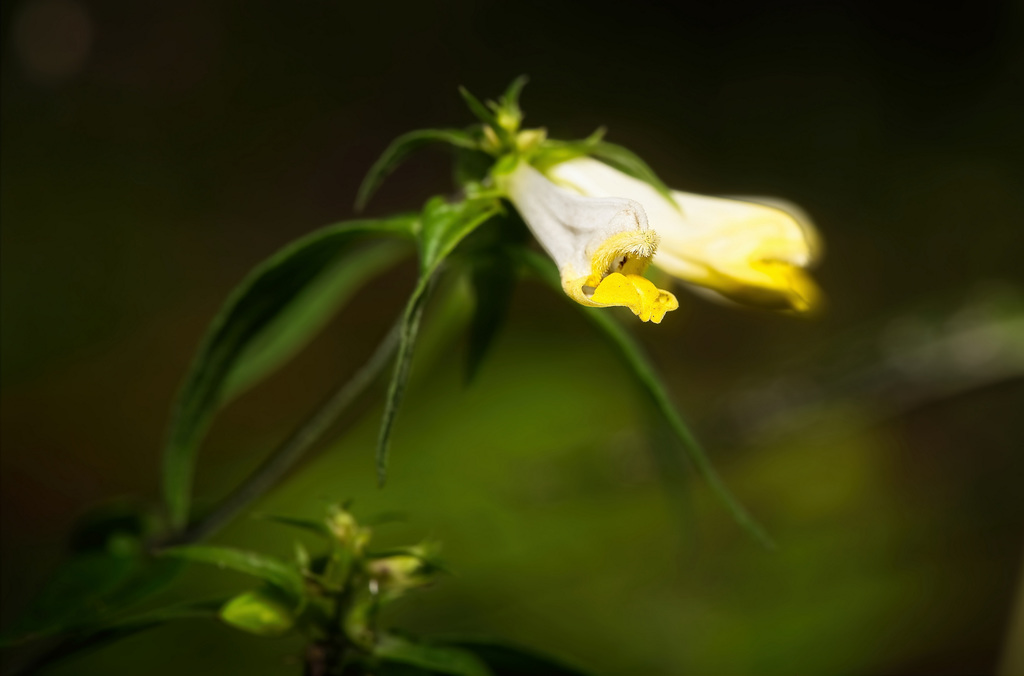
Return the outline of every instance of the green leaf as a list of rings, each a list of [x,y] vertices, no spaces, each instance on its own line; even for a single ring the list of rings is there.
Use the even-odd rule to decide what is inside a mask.
[[[303,290],[288,307],[248,345],[225,384],[224,400],[231,400],[285,364],[312,340],[355,293],[360,285],[394,265],[409,253],[408,245],[387,240],[367,244],[342,257]]]
[[[355,207],[356,211],[362,211],[384,179],[394,171],[405,158],[418,149],[431,143],[446,143],[457,148],[472,150],[479,150],[479,145],[472,135],[462,130],[434,129],[411,131],[396,138],[372,166],[366,176],[358,191]]]
[[[515,261],[501,251],[497,250],[474,261],[470,274],[470,278],[475,302],[474,311],[469,330],[466,371],[466,379],[468,383],[474,379],[507,316],[517,279]]]
[[[518,647],[498,643],[467,641],[459,641],[449,644],[470,652],[483,661],[495,676],[585,676],[586,672],[569,666],[555,658]]]
[[[314,533],[321,536],[330,537],[331,533],[325,521],[276,515],[257,514],[253,517],[260,519],[284,525]]]
[[[589,154],[624,173],[647,183],[653,187],[672,204],[676,204],[669,188],[639,156],[622,146],[604,141],[599,141],[593,144]]]
[[[137,556],[111,551],[91,551],[72,558],[61,566],[22,616],[0,639],[0,645],[7,646],[25,642],[97,622],[109,610],[104,599],[130,578],[140,564]]]
[[[296,619],[291,600],[272,587],[247,591],[234,597],[220,609],[219,615],[224,622],[240,630],[262,636],[282,636],[294,626]]]
[[[655,405],[657,411],[669,427],[697,472],[725,505],[736,521],[766,548],[774,550],[774,543],[764,530],[750,515],[724,484],[704,451],[675,407],[656,371],[633,336],[606,310],[578,306],[609,340]],[[559,294],[563,294],[558,271],[549,258],[530,250],[520,249],[518,258],[525,266]]]
[[[472,183],[480,183],[486,180],[494,163],[494,157],[482,151],[456,150],[453,171],[453,179],[456,185],[466,185]]]
[[[428,202],[421,215],[420,243],[420,277],[403,313],[398,353],[388,392],[378,440],[376,459],[378,481],[382,486],[386,479],[388,452],[393,426],[407,385],[412,355],[430,285],[440,265],[462,240],[480,225],[501,210],[500,202],[495,198],[471,199],[449,204],[443,198],[437,197]]]
[[[295,566],[270,556],[224,547],[200,545],[190,545],[166,549],[162,555],[185,559],[189,561],[206,563],[248,574],[277,587],[297,599],[304,596],[304,584],[302,576]]]
[[[77,656],[174,620],[202,618],[213,618],[218,608],[223,604],[223,599],[213,601],[193,602],[166,607],[109,621],[101,627],[89,630],[63,639],[33,663],[14,669],[10,675],[36,673],[46,667],[52,666],[71,657]]]
[[[456,647],[416,642],[391,634],[385,634],[377,642],[374,649],[374,654],[385,662],[393,662],[413,666],[435,673],[457,676],[491,676],[491,672],[483,661],[476,657],[473,653]]]
[[[188,520],[192,479],[198,447],[215,413],[237,387],[265,374],[310,334],[327,311],[318,298],[306,294],[316,283],[323,283],[329,270],[340,275],[338,262],[356,242],[373,235],[412,236],[417,220],[415,216],[404,215],[389,219],[353,221],[324,228],[286,247],[255,268],[235,290],[211,325],[176,401],[164,454],[163,473],[164,493],[172,527],[182,528]],[[285,326],[280,321],[291,309],[310,322],[303,330]],[[334,280],[335,300],[344,295],[339,290],[360,280],[353,274],[343,283]],[[369,274],[373,269],[357,264],[363,274]],[[294,310],[296,302],[306,309]]]
[[[502,130],[494,113],[462,85],[459,89],[460,94],[473,114],[483,123],[492,127],[499,134]]]

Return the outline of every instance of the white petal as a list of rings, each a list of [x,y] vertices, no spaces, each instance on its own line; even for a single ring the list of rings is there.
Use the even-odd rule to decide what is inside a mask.
[[[591,158],[579,158],[557,165],[548,171],[553,179],[586,195],[626,197],[640,202],[647,213],[650,224],[662,237],[653,263],[684,281],[706,287],[729,297],[759,304],[806,307],[814,293],[811,283],[799,272],[813,263],[817,254],[816,235],[809,219],[794,217],[791,213],[803,213],[789,204],[786,209],[763,204],[771,198],[758,198],[761,202],[712,197],[673,190],[671,201],[648,184]]]
[[[644,208],[636,201],[621,197],[584,197],[557,186],[532,166],[522,163],[504,182],[505,188],[520,214],[542,246],[555,261],[565,277],[571,275],[577,277],[591,274],[591,256],[602,243],[614,235],[630,230],[644,232],[650,229]]]

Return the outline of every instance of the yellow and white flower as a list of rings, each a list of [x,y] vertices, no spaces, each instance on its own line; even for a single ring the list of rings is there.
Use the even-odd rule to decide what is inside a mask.
[[[658,288],[643,275],[658,247],[660,237],[650,226],[643,205],[625,196],[613,193],[599,196],[589,196],[558,186],[527,162],[519,162],[513,170],[498,176],[499,186],[509,198],[542,246],[558,265],[564,291],[574,300],[586,306],[626,306],[642,320],[660,323],[666,313],[677,308],[678,303],[674,295]]]
[[[625,174],[595,159],[578,158],[552,166],[547,173],[554,182],[577,195],[597,199],[617,199],[631,204],[647,216],[643,220],[643,232],[657,231],[649,239],[657,249],[653,256],[654,265],[687,283],[740,303],[800,313],[813,309],[821,297],[806,271],[819,257],[820,244],[812,224],[800,208],[782,201],[763,198],[725,199],[672,190],[670,200],[649,184]],[[535,211],[530,199],[521,192],[515,206]],[[524,217],[539,237],[537,225],[524,213]],[[542,228],[549,227],[547,223],[538,223]]]

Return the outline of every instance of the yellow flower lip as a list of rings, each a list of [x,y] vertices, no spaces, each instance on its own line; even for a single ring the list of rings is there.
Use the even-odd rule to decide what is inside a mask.
[[[591,301],[606,306],[625,306],[643,321],[660,324],[666,313],[678,308],[678,302],[673,294],[658,289],[651,281],[640,275],[630,274],[612,273],[601,281],[590,297]]]
[[[656,250],[660,237],[652,230],[623,231],[603,241],[591,256],[591,274],[585,277],[563,276],[563,285],[568,295],[582,304],[597,307],[620,306],[627,307],[643,322],[661,323],[666,313],[678,308],[678,302],[674,295],[658,288],[642,275]]]
[[[541,245],[558,265],[563,287],[567,295],[581,304],[592,307],[627,306],[643,321],[661,322],[666,312],[679,307],[673,294],[658,289],[642,276],[660,244],[660,236],[649,226],[645,209],[634,200],[618,197],[586,197],[557,186],[529,164],[521,162],[510,171],[497,177],[499,183]]]

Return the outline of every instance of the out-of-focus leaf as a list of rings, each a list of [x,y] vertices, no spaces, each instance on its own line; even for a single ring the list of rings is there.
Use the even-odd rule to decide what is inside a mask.
[[[522,121],[522,112],[518,102],[522,91],[529,79],[526,75],[520,75],[512,81],[501,98],[500,105],[518,121]]]
[[[175,578],[182,566],[181,561],[153,558],[144,554],[136,547],[122,547],[114,545],[107,551],[91,551],[77,555],[62,566],[21,618],[0,637],[0,647],[15,645],[52,635],[84,631],[103,625],[125,609],[151,596],[165,587]]]
[[[139,566],[139,556],[113,551],[92,551],[73,557],[61,566],[19,620],[0,639],[0,645],[9,646],[98,622],[108,609],[104,600],[133,574]]]
[[[429,201],[420,215],[420,284],[424,285],[445,259],[466,236],[501,210],[500,202],[494,198],[478,198],[470,197],[462,201],[450,203],[439,196]]]
[[[114,590],[103,599],[104,605],[113,610],[120,610],[142,601],[163,589],[175,579],[183,568],[183,561],[147,556],[143,559],[143,563]]]
[[[376,463],[379,484],[383,484],[386,479],[388,452],[393,425],[407,385],[412,355],[430,285],[440,265],[462,240],[475,229],[501,210],[500,202],[494,198],[477,199],[471,198],[455,203],[449,203],[439,197],[428,202],[420,216],[420,272],[418,282],[407,304],[403,315],[398,353],[393,374],[389,386],[377,447]]]
[[[280,636],[288,632],[295,625],[296,617],[291,600],[272,587],[242,592],[230,600],[219,611],[220,618],[228,624],[243,631],[262,636]]]
[[[433,673],[457,676],[490,676],[491,672],[483,661],[478,658],[471,652],[456,647],[416,642],[394,635],[384,635],[377,642],[374,649],[374,654],[383,661],[403,664],[421,668]]]
[[[704,451],[675,407],[655,369],[631,334],[605,310],[588,308],[577,305],[610,341],[655,405],[657,411],[670,428],[697,472],[725,505],[738,523],[765,547],[771,549],[775,546],[772,540],[723,483]],[[551,260],[533,251],[521,249],[518,257],[524,265],[558,293],[563,294],[558,272]]]
[[[257,514],[256,518],[303,530],[314,533],[318,535],[329,537],[331,534],[327,524],[321,520],[307,519],[276,515]]]
[[[482,183],[487,177],[490,169],[494,162],[494,158],[483,151],[475,150],[465,150],[461,149],[456,151],[453,171],[454,175],[454,181],[456,185],[465,185],[471,183]]]
[[[466,641],[460,641],[450,644],[470,652],[483,661],[495,676],[586,676],[586,672],[569,666],[555,658],[518,647],[497,643]]]
[[[93,508],[75,522],[69,538],[71,552],[82,553],[89,551],[108,550],[111,546],[113,539],[141,542],[157,534],[159,521],[157,515],[143,506],[126,501],[116,501]]]
[[[377,526],[395,523],[401,523],[409,521],[409,513],[401,511],[392,511],[388,512],[382,512],[371,515],[362,519],[363,526]]]
[[[409,132],[398,137],[388,146],[378,160],[373,164],[358,191],[355,207],[356,211],[362,211],[376,190],[387,176],[394,171],[405,158],[415,151],[431,143],[445,143],[458,148],[473,150],[478,149],[478,144],[472,135],[462,130],[442,129],[428,129]]]
[[[224,547],[197,545],[189,545],[167,549],[162,553],[166,556],[176,557],[191,561],[206,563],[251,575],[279,588],[297,599],[304,595],[304,584],[301,574],[295,566],[270,556]]]
[[[466,378],[468,382],[473,380],[507,316],[517,279],[514,260],[498,251],[475,261],[469,275],[475,301],[474,312],[469,329],[469,337],[467,353]]]
[[[355,293],[359,286],[395,264],[409,253],[408,244],[386,240],[366,244],[343,256],[315,280],[246,347],[225,385],[224,400],[231,400],[288,362],[320,332],[337,312]]]
[[[460,94],[471,111],[481,122],[492,127],[500,136],[504,131],[498,123],[497,119],[494,113],[475,96],[464,87],[459,86],[459,90]]]
[[[382,236],[409,237],[414,234],[417,216],[403,215],[391,219],[355,221],[324,228],[286,247],[254,269],[235,290],[213,322],[193,363],[177,400],[164,453],[163,476],[165,498],[172,526],[180,529],[188,520],[192,478],[198,446],[214,414],[224,402],[233,373],[247,370],[246,356],[258,357],[264,365],[250,367],[266,375],[268,346],[250,353],[250,347],[270,335],[285,336],[284,344],[295,345],[295,334],[283,331],[276,321],[297,302],[356,242],[373,235]]]
[[[193,602],[157,609],[134,615],[126,616],[107,622],[101,627],[75,634],[64,639],[38,659],[28,664],[17,665],[10,670],[10,676],[19,676],[23,674],[34,674],[46,667],[50,667],[71,657],[78,656],[146,630],[180,619],[197,619],[214,618],[218,609],[225,602],[221,599],[211,601]]]

